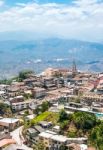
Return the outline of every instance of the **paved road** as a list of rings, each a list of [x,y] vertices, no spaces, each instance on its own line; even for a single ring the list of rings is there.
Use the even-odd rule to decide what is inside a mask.
[[[16,150],[18,147],[18,149],[27,150],[32,150],[34,149],[30,148],[23,144],[23,141],[20,135],[20,134],[22,130],[22,126],[18,128],[17,129],[10,133],[12,137],[17,143],[15,146],[14,144],[9,146],[5,149],[3,150]]]

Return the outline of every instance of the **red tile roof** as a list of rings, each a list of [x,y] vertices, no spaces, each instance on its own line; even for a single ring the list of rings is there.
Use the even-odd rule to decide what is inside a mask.
[[[0,141],[0,148],[10,144],[16,144],[16,141],[12,139],[4,139]]]

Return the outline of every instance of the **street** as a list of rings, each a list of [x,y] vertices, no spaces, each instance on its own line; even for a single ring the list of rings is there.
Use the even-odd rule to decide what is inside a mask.
[[[9,146],[4,149],[5,150],[15,150],[19,149],[24,150],[32,150],[34,149],[30,148],[23,144],[23,141],[20,135],[20,134],[22,130],[23,126],[20,127],[16,129],[10,133],[12,137],[17,143],[15,146],[14,144]]]

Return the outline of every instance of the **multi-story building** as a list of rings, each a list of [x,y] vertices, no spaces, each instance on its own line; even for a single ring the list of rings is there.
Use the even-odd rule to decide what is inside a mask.
[[[16,103],[24,101],[24,97],[21,95],[19,96],[17,96],[9,99],[10,103],[15,103],[18,102]]]
[[[20,87],[16,86],[9,86],[6,90],[6,92],[9,98],[10,97],[14,97],[20,95]]]
[[[47,148],[45,149],[52,150],[61,150],[59,149],[63,146],[66,146],[68,150],[69,150],[69,144],[74,143],[78,144],[82,144],[85,143],[86,145],[87,141],[87,138],[67,138],[66,136],[60,135],[54,132],[47,130],[39,134],[39,140],[41,140],[45,146]]]
[[[27,100],[29,101],[17,102],[11,104],[12,110],[17,111],[29,108],[29,106],[31,106],[33,101],[31,100]]]
[[[65,145],[66,147],[68,139],[66,136],[60,135],[53,135],[50,139],[50,141],[51,149],[58,150],[59,150],[62,145]]]
[[[91,102],[89,103],[96,102],[103,102],[103,96],[101,95],[95,94],[97,93],[88,92],[86,93],[84,93],[82,97],[84,101],[88,102],[86,103]]]
[[[39,134],[39,140],[41,140],[44,144],[46,148],[46,149],[50,150],[52,146],[52,144],[51,146],[52,142],[50,140],[53,135],[56,135],[56,133],[51,131],[47,131],[49,130],[45,131]]]
[[[43,88],[36,87],[36,89],[35,87],[32,91],[32,95],[35,97],[33,98],[41,98],[45,96],[46,94],[46,90]]]
[[[19,125],[19,119],[11,118],[3,118],[1,119],[0,120],[0,128],[4,129],[2,128],[6,129],[13,130]]]
[[[27,141],[30,141],[28,143],[32,144],[36,144],[37,140],[36,142],[36,139],[39,133],[37,132],[38,131],[33,128],[28,128],[30,129],[27,129],[26,137]]]
[[[56,89],[56,85],[55,81],[53,77],[47,77],[49,78],[46,77],[42,79],[42,83],[43,87],[45,87],[47,89]]]

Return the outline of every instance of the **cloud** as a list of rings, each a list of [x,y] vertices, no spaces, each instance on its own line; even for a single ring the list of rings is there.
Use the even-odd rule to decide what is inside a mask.
[[[18,6],[24,7],[28,4],[22,3],[16,3],[16,6]]]
[[[97,0],[76,0],[72,5],[64,4],[51,3],[41,4],[35,2],[31,3],[23,4],[25,3],[18,3],[15,7],[11,7],[11,8],[4,11],[0,12],[0,30],[1,32],[14,31],[23,31],[32,32],[44,35],[47,35],[51,37],[55,37],[56,36],[64,38],[73,38],[77,39],[95,41],[99,41],[103,39],[103,3],[98,3]]]
[[[4,0],[0,0],[0,7],[4,5]]]

